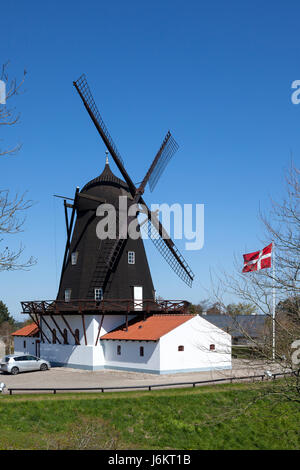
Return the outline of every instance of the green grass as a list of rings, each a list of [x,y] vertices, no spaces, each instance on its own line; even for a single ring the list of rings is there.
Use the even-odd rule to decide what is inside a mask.
[[[300,443],[299,430],[300,412],[298,403],[279,400],[279,384],[247,384],[223,385],[184,389],[163,390],[150,392],[124,392],[97,394],[22,395],[0,397],[0,449],[170,449],[298,449]]]

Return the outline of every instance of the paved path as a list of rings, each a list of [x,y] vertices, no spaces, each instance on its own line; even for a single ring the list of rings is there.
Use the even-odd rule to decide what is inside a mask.
[[[186,373],[181,373],[162,375],[151,374],[123,371],[105,370],[99,371],[90,371],[60,367],[55,367],[45,372],[38,371],[19,374],[15,376],[0,373],[0,382],[4,382],[7,388],[19,387],[22,388],[60,388],[107,387],[138,386],[156,384],[166,384],[210,380],[223,378],[262,374],[266,369],[270,369],[269,365],[260,364],[250,365],[247,361],[233,360],[233,370]]]

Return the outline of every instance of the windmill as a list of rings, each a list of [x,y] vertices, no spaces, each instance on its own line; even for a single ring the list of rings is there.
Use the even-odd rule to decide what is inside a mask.
[[[101,174],[87,183],[81,190],[77,186],[74,198],[63,197],[64,203],[67,237],[57,298],[53,300],[21,301],[22,313],[29,315],[40,333],[36,341],[36,354],[48,359],[52,364],[91,369],[105,368],[109,362],[110,353],[119,355],[119,344],[116,352],[114,346],[105,348],[101,338],[116,327],[128,332],[132,321],[139,320],[145,322],[152,317],[167,316],[170,325],[174,314],[185,317],[181,320],[186,322],[189,311],[189,302],[182,300],[157,300],[142,237],[135,238],[123,236],[132,221],[137,222],[138,232],[142,226],[161,254],[173,270],[187,285],[191,287],[194,276],[192,271],[156,215],[150,210],[143,197],[147,183],[152,192],[166,166],[179,147],[169,131],[168,131],[153,161],[141,183],[135,185],[125,168],[124,162],[105,125],[95,103],[86,79],[84,75],[73,83],[86,109],[107,149],[106,166]],[[98,238],[97,233],[98,224],[103,221],[103,215],[101,211],[107,204],[116,209],[118,230],[113,237]],[[129,209],[137,205],[144,212],[145,220],[139,224],[137,215],[128,217]],[[144,346],[152,358],[152,353],[159,344],[150,338],[140,349],[140,354],[144,355]],[[123,178],[122,180],[112,173],[108,159],[110,153]],[[126,204],[125,218],[120,207],[120,197]],[[116,368],[123,367],[122,361],[116,362]]]
[[[143,197],[147,183],[152,192],[166,166],[179,147],[169,131],[168,131],[150,167],[142,181],[137,187],[127,172],[122,158],[101,117],[84,74],[73,83],[88,113],[107,149],[106,153],[111,155],[122,176],[123,180],[114,175],[111,171],[107,156],[104,171],[97,177],[87,183],[80,191],[77,186],[74,198],[63,197],[64,203],[67,237],[57,298],[53,300],[21,302],[23,313],[28,314],[40,330],[42,342],[52,344],[45,331],[51,334],[55,345],[58,330],[61,336],[61,342],[65,344],[66,333],[62,332],[63,324],[74,338],[75,344],[79,344],[76,328],[78,317],[82,316],[82,323],[85,341],[87,346],[86,327],[85,322],[97,319],[99,314],[103,317],[99,322],[96,344],[99,338],[104,319],[118,315],[125,315],[127,325],[130,314],[141,313],[145,316],[155,313],[188,313],[189,302],[182,300],[171,300],[157,301],[142,237],[135,239],[120,236],[127,231],[128,226],[133,217],[126,217],[115,237],[99,240],[96,235],[96,227],[98,222],[97,209],[107,203],[117,206],[117,202],[121,196],[125,197],[127,209],[138,203],[146,217],[142,226],[158,250],[173,270],[188,286],[192,286],[194,275],[188,264],[154,213],[150,210]],[[60,317],[61,324],[56,323]]]
[[[84,74],[78,80],[73,83],[90,117],[102,139],[109,153],[112,157],[126,183],[129,197],[129,206],[136,204],[141,204],[145,213],[147,220],[143,227],[145,229],[158,250],[178,276],[188,285],[191,287],[194,275],[184,258],[165,230],[158,218],[149,208],[143,198],[143,194],[148,183],[152,193],[160,177],[166,166],[179,147],[169,130],[167,133],[151,165],[144,178],[137,188],[125,168],[124,162],[99,112]],[[128,242],[119,234],[124,233],[124,227],[122,227],[114,240],[106,243],[105,250],[105,256],[103,260],[105,264],[105,269],[102,265],[102,278],[100,282],[104,283],[112,272],[116,271],[124,245]],[[87,198],[98,204],[104,201],[99,196],[84,194],[84,191],[80,193],[77,188],[73,205],[64,204],[67,212],[67,207],[72,207],[72,214],[69,222],[66,212],[67,229],[67,240],[61,277],[59,298],[62,298],[63,293],[61,287],[63,283],[64,289],[67,284],[63,281],[66,270],[72,249],[70,242],[75,208],[78,208],[79,200],[83,198]],[[108,178],[108,174],[103,174],[102,179]],[[129,224],[130,220],[128,218],[125,224]],[[100,183],[101,177],[97,179]]]

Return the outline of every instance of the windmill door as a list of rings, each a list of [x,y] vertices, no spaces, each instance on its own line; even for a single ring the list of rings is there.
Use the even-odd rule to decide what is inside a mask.
[[[35,347],[35,355],[38,357],[40,357],[40,340],[36,340]]]
[[[134,310],[143,310],[143,287],[141,286],[134,286],[133,289],[134,306]]]

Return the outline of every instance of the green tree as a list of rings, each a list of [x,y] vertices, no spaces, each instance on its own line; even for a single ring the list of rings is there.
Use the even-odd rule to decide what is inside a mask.
[[[190,304],[190,313],[193,314],[202,314],[202,313],[207,311],[208,306],[208,302],[207,300],[203,300],[196,304]]]
[[[250,303],[241,302],[236,304],[233,303],[228,305],[226,309],[226,313],[229,315],[233,316],[242,315],[251,315],[256,313],[256,309],[254,305]]]
[[[10,314],[6,305],[1,301],[0,302],[0,325],[5,322],[7,322],[11,325],[13,325],[15,321],[14,320],[12,316]]]

